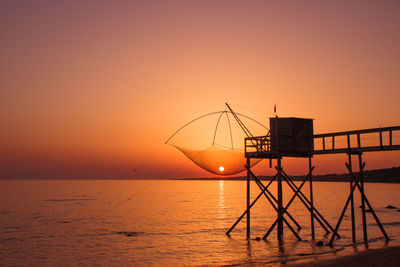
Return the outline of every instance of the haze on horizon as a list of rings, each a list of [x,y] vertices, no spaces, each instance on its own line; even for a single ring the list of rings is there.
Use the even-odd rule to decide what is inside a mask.
[[[266,124],[273,111],[273,106],[277,102],[279,116],[313,117],[315,133],[400,125],[400,48],[400,1],[111,1],[0,1],[0,28],[2,39],[0,46],[0,124],[0,179],[27,178],[148,178],[207,177],[211,176],[187,160],[183,154],[162,143],[179,127],[199,115],[224,109],[224,102],[230,103],[234,109]],[[366,153],[367,169],[386,168],[400,165],[400,152]],[[341,155],[315,158],[316,173],[345,172],[344,159]],[[290,172],[301,174],[308,164],[299,160],[289,160],[286,168]],[[265,174],[273,173],[264,162],[258,171]],[[131,172],[137,166],[142,166],[139,172]]]

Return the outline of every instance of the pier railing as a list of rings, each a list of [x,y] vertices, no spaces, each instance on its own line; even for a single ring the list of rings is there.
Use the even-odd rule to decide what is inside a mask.
[[[358,153],[373,151],[379,151],[400,150],[400,129],[400,125],[395,127],[389,127],[375,128],[359,130],[319,134],[314,135],[314,146],[315,148],[313,154],[324,154],[347,153],[357,154]],[[393,138],[396,134],[396,140]],[[337,141],[343,141],[339,143],[339,145]]]
[[[270,137],[267,134],[266,136],[262,136],[252,137],[245,138],[245,153],[248,152],[266,152],[271,151]]]
[[[381,151],[400,150],[400,126],[396,126],[394,127],[386,127],[357,130],[318,134],[313,135],[314,143],[314,149],[311,154],[315,155],[322,154],[328,154],[347,153],[354,154],[375,151]],[[253,157],[261,157],[275,152],[271,150],[270,136],[259,136],[255,137],[245,138],[245,155]]]

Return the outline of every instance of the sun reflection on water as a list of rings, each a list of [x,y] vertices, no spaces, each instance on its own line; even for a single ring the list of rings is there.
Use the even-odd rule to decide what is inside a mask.
[[[224,182],[225,181],[221,180],[219,182],[219,218],[225,218],[225,209],[226,209],[224,201]]]

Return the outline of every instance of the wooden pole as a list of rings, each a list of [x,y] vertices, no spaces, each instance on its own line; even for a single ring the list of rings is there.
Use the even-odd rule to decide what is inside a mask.
[[[311,212],[310,210],[311,218],[311,232],[312,238],[314,241],[315,237],[314,219],[314,213],[313,196],[312,178],[312,159],[313,158],[309,157],[309,178],[310,192],[310,196]]]
[[[253,177],[253,178],[260,189],[276,212],[278,212],[278,208],[276,207],[274,203],[278,203],[278,201],[274,196],[262,183],[258,178],[259,177],[255,176],[250,170],[251,177]],[[286,214],[298,228],[299,229],[301,229],[301,227],[298,223],[290,214],[287,210],[288,207],[297,195],[303,185],[305,181],[305,179],[299,189],[292,198],[287,205],[287,207],[282,210],[282,214]],[[271,199],[275,201],[273,203],[271,200]]]
[[[278,177],[277,191],[278,195],[278,210],[277,214],[278,226],[278,240],[282,240],[283,234],[283,206],[282,201],[283,203],[282,190],[282,175],[281,162],[281,158],[279,158],[277,159]]]
[[[335,228],[329,242],[330,247],[331,246],[333,246],[334,239],[337,234],[338,231],[343,218],[346,210],[349,204],[354,190],[356,186],[355,185],[351,188],[350,193],[350,194],[347,200],[340,216]]]
[[[276,225],[278,221],[279,220],[275,220],[274,222],[267,231],[263,237],[263,240],[266,240],[267,239],[269,235],[272,231]]]
[[[251,209],[247,209],[242,213],[242,214],[235,222],[231,227],[225,234],[229,236],[231,231],[232,231],[241,220],[247,213],[248,210],[252,209],[251,208],[263,194],[262,191],[257,197],[251,204],[249,208]]]
[[[357,187],[361,194],[364,199],[364,200],[372,214],[375,220],[382,232],[387,242],[389,239],[389,238],[381,223],[376,215],[374,211],[365,194],[362,192],[361,187],[355,179],[354,177],[355,177],[353,173],[350,171],[351,175],[351,177],[354,181],[355,188],[356,187]],[[349,170],[350,170],[350,169],[347,163],[346,165]],[[365,163],[364,162],[363,165],[363,169],[365,165]]]
[[[316,208],[314,206],[314,218],[317,220],[327,233],[329,233],[329,232],[328,228],[333,231],[334,231],[333,227],[332,227]],[[286,173],[282,170],[283,177],[286,181],[290,188],[295,192],[299,189],[298,188],[296,184],[292,181],[291,180]],[[309,206],[310,202],[306,196],[300,191],[298,196],[301,201],[307,209],[311,212],[311,210]],[[337,237],[341,237],[337,234],[336,233]],[[321,222],[323,221],[324,223]]]
[[[350,193],[351,191],[350,198],[350,202],[351,216],[352,234],[352,240],[354,244],[356,242],[356,238],[355,219],[354,209],[353,186],[353,181],[350,177]],[[350,151],[349,150],[348,157],[348,163],[350,171],[351,172],[352,170],[352,156]],[[348,136],[348,143],[349,141],[349,134]],[[349,144],[349,148],[350,150],[350,146]]]
[[[276,179],[276,176],[274,176],[269,183],[265,187],[262,192],[260,192],[258,196],[256,198],[250,205],[249,209],[246,209],[242,214],[235,222],[232,226],[225,234],[229,236],[231,232],[236,226],[243,218],[247,213],[247,211],[251,209],[251,208],[264,193],[268,188],[272,182]]]
[[[248,240],[250,238],[250,159],[248,156],[246,163],[249,168],[247,172],[247,191],[246,193],[247,197],[246,201],[247,213],[247,218],[246,222],[247,226],[246,236]]]
[[[361,196],[362,215],[363,230],[364,240],[366,247],[368,247],[368,241],[367,230],[366,217],[365,204],[364,195],[365,197],[364,189],[363,174],[363,170],[364,166],[362,160],[362,153],[361,153],[357,156],[359,156],[359,177]]]
[[[286,217],[282,216],[282,219],[288,227],[300,242],[301,239],[300,236],[295,232],[293,228],[285,218]],[[278,212],[278,208],[277,208],[272,200],[273,199],[274,199],[273,195],[271,193],[270,198],[269,196],[265,194],[265,196],[273,208]],[[263,189],[264,191],[264,187],[260,180],[255,176],[253,176],[255,179],[256,183],[262,191]],[[300,227],[294,219],[294,218],[291,217],[292,220]],[[267,189],[266,192],[270,194],[270,193]],[[289,213],[285,213],[288,215],[289,217]]]

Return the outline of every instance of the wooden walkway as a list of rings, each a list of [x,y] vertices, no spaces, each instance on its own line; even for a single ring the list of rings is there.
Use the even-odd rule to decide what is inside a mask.
[[[349,207],[351,211],[352,237],[352,241],[356,243],[355,211],[354,204],[354,195],[355,191],[359,191],[361,198],[363,233],[364,243],[368,248],[368,240],[366,216],[366,207],[373,217],[380,229],[386,241],[390,240],[382,224],[376,214],[364,191],[364,186],[363,175],[365,164],[362,158],[364,152],[400,150],[400,126],[347,131],[318,134],[312,135],[314,148],[306,152],[289,152],[275,151],[271,150],[271,146],[270,135],[262,136],[248,136],[245,140],[245,151],[247,175],[246,209],[243,213],[226,233],[228,235],[245,216],[247,221],[246,232],[247,238],[250,238],[250,209],[263,194],[277,213],[277,218],[274,222],[268,229],[263,238],[266,239],[274,228],[277,227],[278,240],[282,241],[284,223],[298,240],[302,239],[294,229],[291,223],[295,224],[300,231],[301,227],[289,212],[288,209],[290,205],[295,198],[299,198],[305,206],[310,211],[311,219],[311,235],[313,240],[315,238],[314,221],[315,219],[327,233],[332,232],[331,238],[329,244],[332,246],[335,239],[340,237],[338,232],[342,221],[346,211]],[[337,222],[335,227],[332,227],[315,207],[313,201],[312,172],[314,168],[311,161],[314,155],[338,154],[341,153],[347,154],[348,158],[347,162],[345,163],[351,177],[349,181],[350,187],[350,192],[346,202]],[[297,157],[308,158],[309,162],[309,171],[300,186],[297,186],[285,172],[280,164],[283,157]],[[272,164],[272,159],[277,160],[277,173],[271,181],[265,186],[257,176],[250,170],[250,162],[251,158],[264,158],[270,160],[270,167]],[[282,186],[285,181],[293,191],[293,195],[290,201],[284,205],[282,195]],[[261,193],[250,203],[250,180],[254,180],[261,191]],[[301,191],[304,184],[308,179],[311,192],[308,198]],[[274,179],[277,181],[277,196],[275,197],[268,189]],[[353,172],[352,156],[358,157],[358,174]],[[293,140],[297,140],[298,136],[294,136]]]

